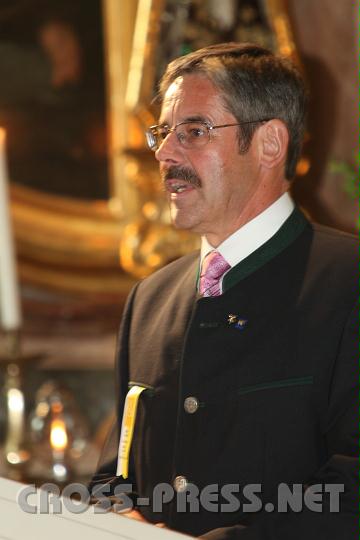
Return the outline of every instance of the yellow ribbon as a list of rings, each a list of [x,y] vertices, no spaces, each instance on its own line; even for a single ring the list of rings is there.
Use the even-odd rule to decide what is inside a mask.
[[[138,402],[140,394],[147,388],[135,385],[131,387],[126,396],[122,421],[120,440],[119,444],[118,459],[116,475],[119,476],[121,475],[124,479],[128,479],[129,458],[136,417]]]

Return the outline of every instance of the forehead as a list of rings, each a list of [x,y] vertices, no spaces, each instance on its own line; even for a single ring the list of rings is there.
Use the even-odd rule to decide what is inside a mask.
[[[161,121],[172,122],[172,123],[183,121],[189,118],[198,117],[202,117],[205,119],[211,119],[220,116],[224,117],[225,109],[220,91],[214,86],[210,80],[203,76],[197,75],[186,75],[177,78],[168,88],[164,96],[161,112]]]

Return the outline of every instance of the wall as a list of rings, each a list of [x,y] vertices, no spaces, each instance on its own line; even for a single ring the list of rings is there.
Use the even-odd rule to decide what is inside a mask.
[[[295,197],[306,206],[317,220],[343,229],[354,230],[356,217],[357,202],[346,192],[344,176],[330,173],[328,169],[329,160],[335,159],[354,164],[358,141],[357,72],[357,3],[350,0],[342,0],[338,2],[331,0],[289,0],[289,6],[296,42],[300,51],[312,96],[310,105],[309,126],[310,138],[306,145],[306,152],[311,161],[311,168],[307,176],[296,183],[294,190]]]

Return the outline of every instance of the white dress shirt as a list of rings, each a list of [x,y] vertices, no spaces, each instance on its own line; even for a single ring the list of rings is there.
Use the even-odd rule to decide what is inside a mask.
[[[294,209],[294,203],[288,193],[284,193],[283,195],[261,213],[240,228],[227,238],[216,248],[214,248],[203,236],[201,240],[201,265],[204,258],[207,254],[215,249],[219,252],[230,265],[231,267],[228,271],[252,253],[271,238],[280,228],[290,215]],[[221,281],[226,274],[222,277]]]

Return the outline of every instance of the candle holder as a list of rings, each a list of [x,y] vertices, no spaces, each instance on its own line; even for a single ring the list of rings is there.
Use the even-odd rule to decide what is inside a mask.
[[[4,371],[4,380],[3,387],[5,395],[6,405],[6,436],[4,444],[5,463],[7,468],[8,476],[17,480],[21,480],[23,467],[27,462],[30,456],[29,452],[25,449],[25,397],[22,387],[23,367],[34,363],[42,358],[41,354],[25,355],[21,353],[21,335],[20,330],[9,330],[4,333],[3,342],[3,351],[0,351],[0,366]]]
[[[31,453],[31,459],[25,469],[25,474],[28,481],[39,483],[43,481],[52,481],[60,486],[78,477],[78,463],[82,461],[88,449],[89,443],[89,432],[86,421],[79,409],[75,398],[71,391],[57,382],[48,379],[36,392],[34,408],[29,417],[29,446]]]

